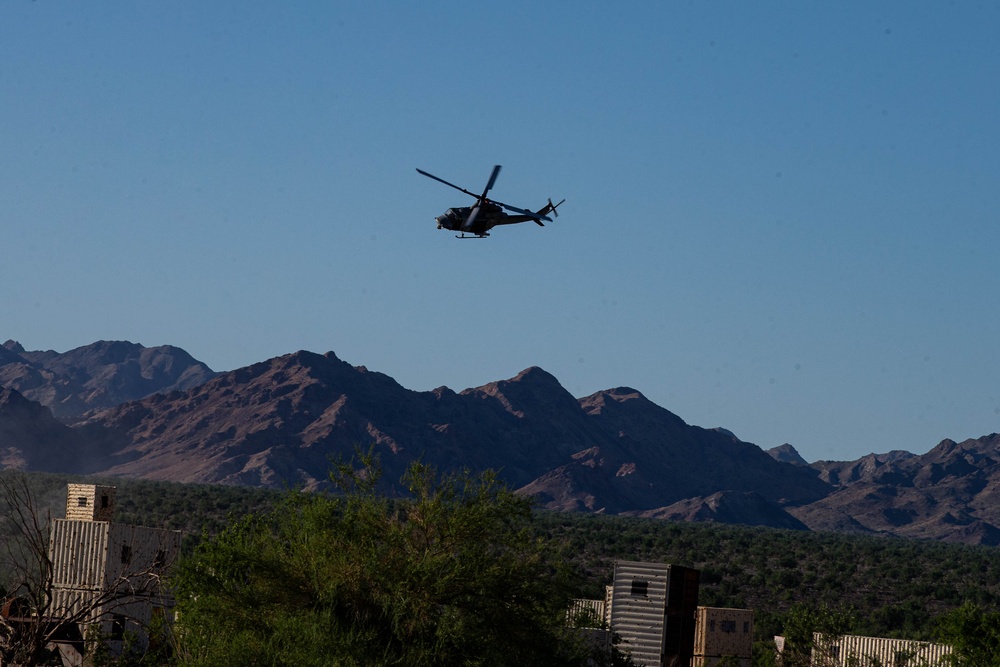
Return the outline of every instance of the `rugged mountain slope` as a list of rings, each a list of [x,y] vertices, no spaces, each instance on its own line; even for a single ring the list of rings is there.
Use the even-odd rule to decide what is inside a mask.
[[[686,499],[662,508],[640,512],[626,512],[622,514],[677,521],[687,521],[708,522],[762,526],[794,530],[809,530],[804,524],[777,505],[754,492],[739,492],[723,491],[704,497]]]
[[[530,367],[514,378],[457,393],[443,387],[429,393],[406,390],[388,376],[349,365],[334,356],[300,352],[222,375],[187,392],[153,396],[93,416],[80,430],[101,441],[102,468],[110,473],[158,479],[271,485],[302,484],[312,488],[325,482],[330,456],[349,456],[356,448],[376,444],[389,481],[397,479],[408,462],[418,457],[443,469],[500,469],[507,483],[539,496],[544,505],[555,508],[613,512],[654,509],[684,498],[729,489],[756,492],[773,502],[810,502],[830,491],[812,472],[777,463],[755,446],[719,432],[690,426],[629,388],[602,392],[577,401],[545,370]]]
[[[70,422],[89,410],[110,408],[126,401],[138,399],[155,393],[186,389],[202,383],[216,375],[209,367],[195,359],[182,349],[171,346],[148,347],[123,341],[101,341],[62,353],[51,351],[27,351],[17,342],[9,340],[0,349],[0,386],[16,389],[27,398],[47,406],[57,418]]]
[[[958,443],[946,439],[925,454],[918,456],[903,452],[892,452],[886,455],[870,455],[854,462],[820,462],[812,465],[821,475],[839,488],[826,498],[789,511],[812,529],[881,533],[910,537],[995,545],[1000,543],[1000,436],[994,434]]]
[[[387,489],[416,457],[445,470],[496,468],[509,483],[551,509],[633,514],[665,518],[896,535],[973,543],[1000,544],[1000,435],[957,443],[947,439],[920,457],[903,451],[869,455],[856,461],[805,463],[789,444],[766,452],[725,430],[695,427],[631,389],[621,386],[577,400],[543,369],[530,367],[515,377],[457,393],[445,387],[424,393],[405,389],[388,376],[348,364],[331,353],[298,352],[217,376],[181,349],[101,342],[65,353],[29,352],[10,340],[0,350],[0,466],[16,466],[31,470],[110,474],[166,480],[273,486],[324,486],[331,457],[346,457],[372,444],[381,455]],[[59,422],[46,407],[21,394],[18,387],[56,407],[67,420],[87,408],[141,395],[146,397],[88,413],[71,428]]]
[[[38,403],[27,399],[14,389],[0,388],[0,467],[12,467],[21,469],[54,472],[76,472],[80,470],[85,447],[84,441],[76,431],[56,420],[48,409]]]
[[[314,486],[326,480],[330,456],[350,456],[356,449],[374,443],[382,455],[387,480],[396,480],[410,460],[418,457],[445,468],[503,468],[506,478],[513,484],[525,483],[560,460],[559,452],[581,435],[574,424],[561,422],[555,404],[576,405],[553,377],[539,369],[529,369],[510,382],[500,382],[458,394],[444,387],[428,393],[405,390],[390,377],[346,364],[334,355],[299,352],[222,375],[188,392],[154,396],[107,411],[91,418],[81,429],[102,440],[108,472],[152,478],[282,486],[287,483]]]
[[[580,399],[580,408],[605,436],[605,444],[577,451],[570,460],[524,487],[523,491],[536,496],[547,507],[554,509],[618,512],[651,510],[688,498],[708,495],[723,490],[757,493],[775,503],[805,503],[825,496],[831,489],[810,471],[777,462],[756,446],[741,441],[727,431],[690,426],[674,414],[654,404],[632,388],[617,388]]]

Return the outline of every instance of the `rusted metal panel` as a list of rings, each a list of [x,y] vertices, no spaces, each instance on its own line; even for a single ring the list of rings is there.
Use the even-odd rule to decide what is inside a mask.
[[[952,651],[951,646],[903,639],[894,639],[848,635],[838,636],[829,636],[815,632],[812,656],[812,665],[819,667],[867,667],[871,665],[889,665],[893,667],[942,667],[949,664],[948,657]]]
[[[698,656],[714,657],[729,656],[748,659],[751,655],[753,640],[753,611],[744,609],[697,607],[694,652]]]
[[[116,502],[116,487],[112,486],[85,484],[71,484],[67,485],[66,519],[76,520],[107,521],[112,520]]]

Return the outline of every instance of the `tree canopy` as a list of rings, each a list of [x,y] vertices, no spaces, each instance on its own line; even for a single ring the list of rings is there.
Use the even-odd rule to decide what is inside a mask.
[[[967,602],[961,606],[939,617],[936,622],[939,640],[953,647],[953,652],[950,658],[953,667],[1000,667],[1000,612],[993,610],[985,610],[975,603]]]
[[[360,471],[340,464],[332,475],[343,494],[291,493],[272,513],[247,516],[198,546],[193,555],[180,563],[174,582],[178,600],[179,661],[189,665],[404,665],[581,664],[583,646],[564,626],[569,592],[564,571],[552,561],[543,543],[532,534],[530,501],[516,495],[498,482],[495,474],[439,476],[432,467],[415,463],[402,479],[411,497],[393,500],[377,493],[378,470],[370,458]]]

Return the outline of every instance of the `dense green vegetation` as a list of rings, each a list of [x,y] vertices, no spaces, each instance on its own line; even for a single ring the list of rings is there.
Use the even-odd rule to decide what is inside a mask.
[[[578,597],[602,598],[604,585],[611,579],[614,559],[659,561],[695,567],[702,571],[700,601],[702,605],[744,607],[756,610],[756,632],[764,656],[771,636],[788,632],[805,610],[833,612],[847,633],[931,640],[955,635],[956,629],[974,629],[994,619],[1000,606],[1000,549],[867,536],[801,532],[727,525],[677,523],[612,516],[536,512],[531,529],[560,558],[575,566],[571,594]],[[265,514],[285,501],[286,493],[246,488],[118,480],[105,480],[118,486],[118,521],[178,529],[185,533],[185,552],[192,555],[198,543],[232,525],[245,525],[247,516]],[[50,509],[55,517],[63,515],[66,482],[85,480],[53,475],[30,475],[30,480],[40,504]],[[982,648],[970,645],[970,654]]]
[[[933,618],[970,600],[985,609],[1000,606],[1000,549],[869,536],[791,531],[741,526],[667,522],[622,517],[541,513],[540,528],[559,545],[564,555],[580,565],[584,578],[582,586],[588,596],[597,597],[608,578],[615,558],[675,563],[701,569],[702,579],[699,600],[705,606],[729,606],[755,609],[757,635],[763,639],[781,633],[785,615],[796,604],[849,609],[855,619],[848,632],[878,636],[930,639],[934,633]]]
[[[560,568],[549,556],[547,545],[531,533],[531,504],[500,484],[493,473],[442,477],[425,465],[413,464],[404,479],[410,494],[406,500],[393,501],[377,493],[370,460],[360,475],[344,464],[335,479],[345,494],[290,493],[271,514],[247,516],[201,543],[178,567],[173,579],[183,626],[178,634],[178,662],[188,666],[245,665],[405,665],[418,666],[477,665],[583,665],[590,651],[578,634],[565,628],[566,601],[571,594]]]

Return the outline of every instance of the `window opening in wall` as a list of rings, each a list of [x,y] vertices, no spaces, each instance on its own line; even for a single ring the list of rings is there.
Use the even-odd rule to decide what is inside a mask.
[[[721,632],[726,633],[736,633],[736,620],[721,620],[720,623],[720,628]]]
[[[112,622],[110,638],[112,640],[120,640],[124,639],[125,626],[126,620],[124,615],[120,614],[112,614]]]
[[[106,494],[101,496],[101,507],[105,509],[109,506],[109,499],[107,495]]]
[[[121,552],[121,563],[126,565],[130,563],[132,556],[132,549],[130,545],[122,545]]]
[[[643,580],[633,579],[631,586],[631,595],[645,597],[648,595],[648,582]]]
[[[85,497],[78,497],[77,503],[79,507],[86,507],[88,504],[88,499]]]

